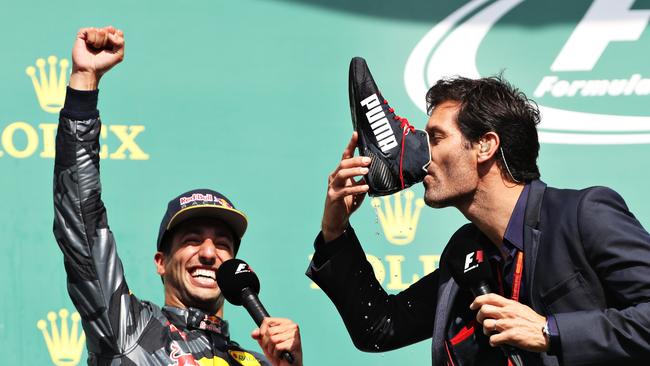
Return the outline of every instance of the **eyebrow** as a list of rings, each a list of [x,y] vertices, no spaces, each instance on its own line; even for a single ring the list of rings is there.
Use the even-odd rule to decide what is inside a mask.
[[[183,228],[177,232],[178,236],[181,238],[183,238],[190,235],[195,235],[202,236],[204,235],[202,230],[198,228],[193,226],[190,226],[186,228]],[[217,236],[226,237],[230,239],[234,242],[235,241],[235,237],[233,233],[229,230],[224,230]]]
[[[437,126],[429,127],[428,126],[424,128],[427,133],[444,133],[444,131],[438,127]]]
[[[188,235],[200,235],[200,232],[194,228],[183,228],[182,230],[178,230],[177,234],[178,232],[179,237],[184,237]]]

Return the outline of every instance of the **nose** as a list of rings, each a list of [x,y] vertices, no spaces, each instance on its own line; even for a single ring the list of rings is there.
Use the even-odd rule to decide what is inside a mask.
[[[217,249],[214,244],[212,240],[208,238],[204,240],[200,246],[198,254],[201,264],[208,265],[213,265],[216,261],[218,257],[217,254]]]

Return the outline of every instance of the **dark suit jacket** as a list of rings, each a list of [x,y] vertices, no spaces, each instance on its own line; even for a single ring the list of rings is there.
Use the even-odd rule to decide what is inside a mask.
[[[650,365],[650,236],[629,211],[622,198],[610,188],[596,187],[580,190],[564,190],[547,187],[542,181],[532,181],[526,208],[524,235],[524,278],[531,307],[541,315],[553,314],[556,318],[561,340],[561,354],[557,357],[541,353],[543,365]],[[443,251],[439,268],[397,295],[387,295],[376,280],[351,227],[325,251],[317,251],[307,273],[331,299],[339,311],[356,346],[365,351],[384,351],[397,348],[432,337],[432,364],[443,365],[447,359],[444,342],[450,318],[458,312],[455,301],[460,289],[449,274],[447,250]],[[486,240],[484,235],[472,224],[466,224],[453,235],[446,247],[468,240]]]

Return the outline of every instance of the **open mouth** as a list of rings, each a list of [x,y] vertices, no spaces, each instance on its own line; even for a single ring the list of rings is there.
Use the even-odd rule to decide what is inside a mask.
[[[217,286],[216,279],[216,271],[213,269],[199,268],[195,268],[189,271],[189,272],[193,282],[201,287],[208,287],[213,288]]]

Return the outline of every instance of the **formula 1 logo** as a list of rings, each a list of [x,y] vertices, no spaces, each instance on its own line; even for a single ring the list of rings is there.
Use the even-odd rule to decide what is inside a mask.
[[[463,273],[467,273],[467,272],[476,268],[484,261],[484,254],[482,250],[470,253],[466,255],[466,256]]]
[[[248,273],[252,272],[252,271],[249,266],[245,263],[240,263],[237,268],[235,272],[235,274]]]
[[[429,86],[442,77],[460,75],[473,78],[492,75],[504,70],[507,79],[539,103],[543,119],[538,127],[540,142],[570,144],[627,144],[650,143],[650,111],[647,107],[650,97],[650,32],[646,32],[650,18],[650,9],[644,9],[648,3],[634,0],[595,0],[591,3],[552,0],[544,1],[502,0],[473,0],[458,9],[431,29],[418,43],[407,60],[404,75],[407,92],[420,109],[425,110],[424,96]]]

